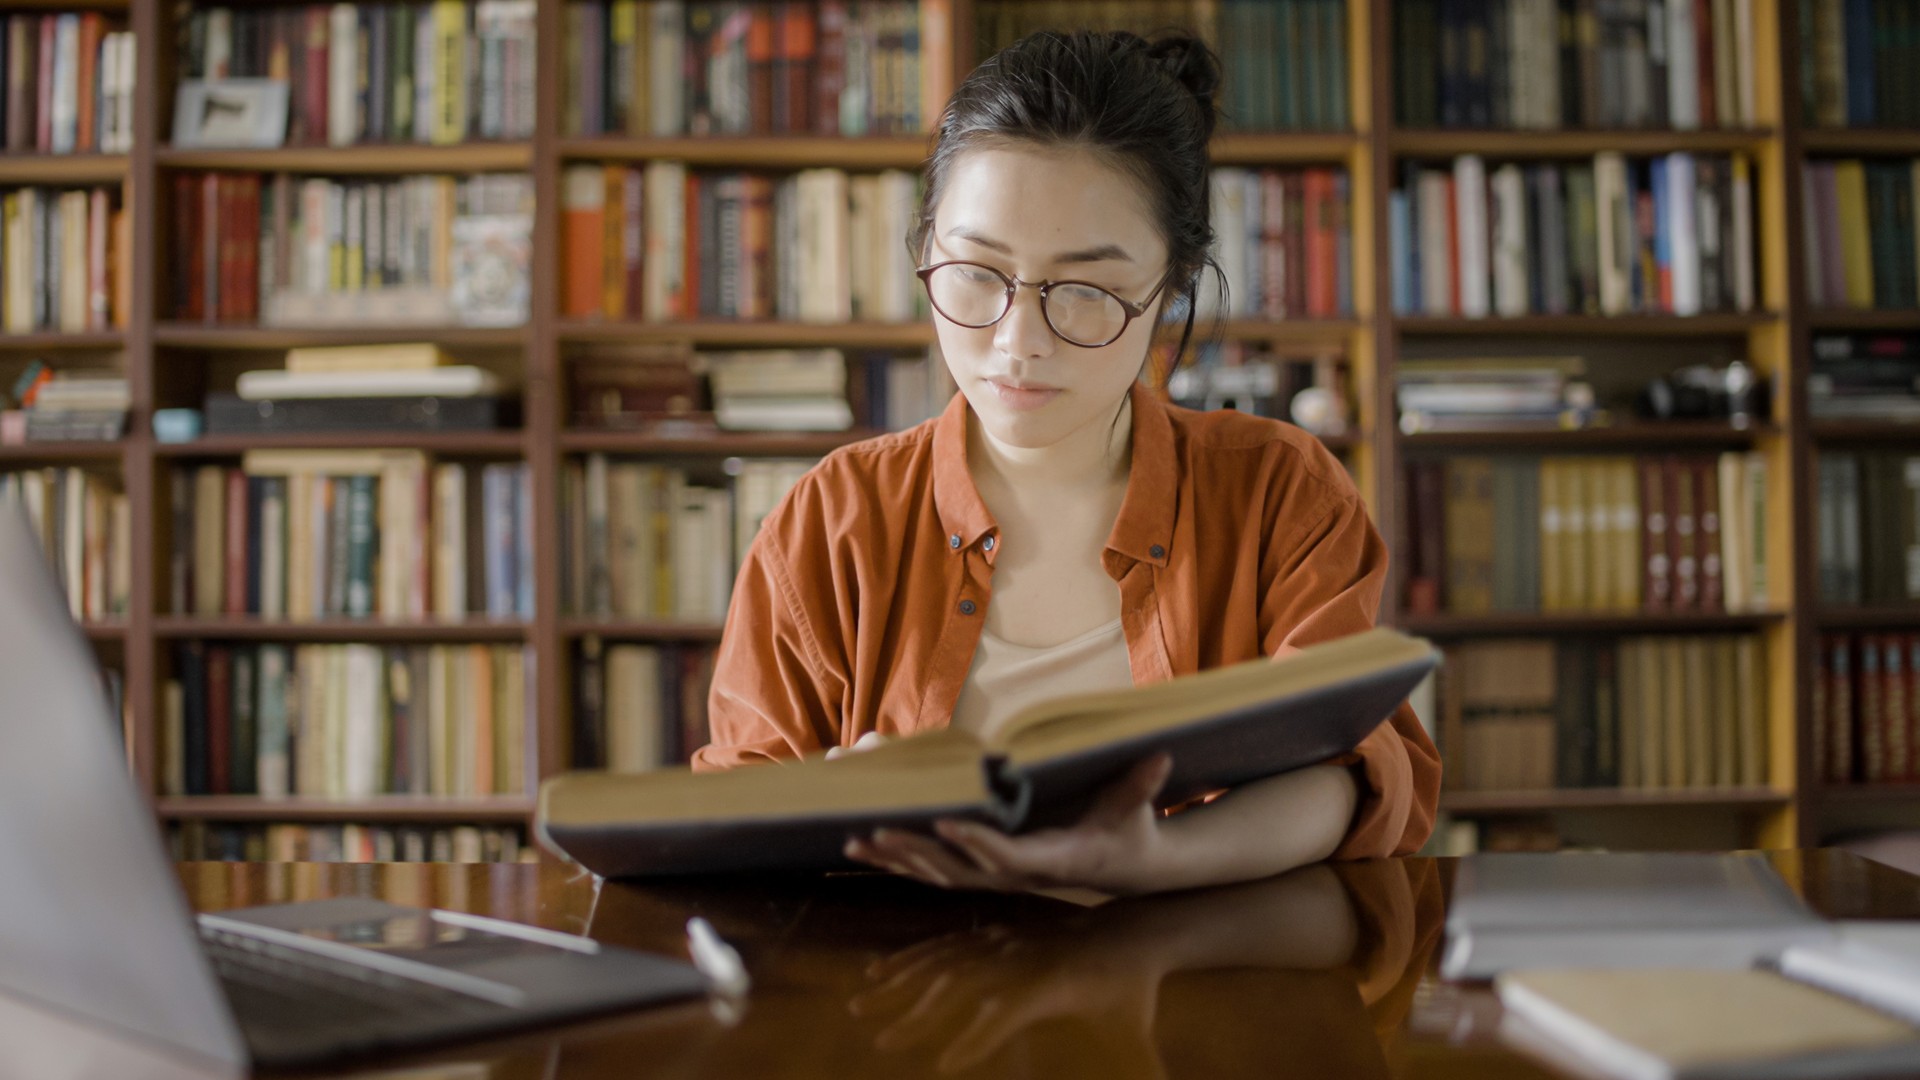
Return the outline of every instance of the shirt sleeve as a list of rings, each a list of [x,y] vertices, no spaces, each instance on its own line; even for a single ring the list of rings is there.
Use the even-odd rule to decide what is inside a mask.
[[[1350,485],[1289,529],[1285,517],[1263,568],[1261,627],[1264,652],[1278,658],[1303,647],[1358,633],[1373,627],[1388,568],[1388,549]],[[1412,854],[1422,846],[1433,829],[1440,779],[1438,751],[1405,701],[1353,751],[1329,763],[1352,766],[1360,792],[1355,818],[1333,858],[1358,859]]]
[[[735,583],[708,700],[711,741],[692,756],[694,771],[715,771],[751,763],[798,758],[833,744],[845,681],[829,669],[801,594],[787,568],[786,545],[774,536],[791,530],[764,528],[751,547]]]

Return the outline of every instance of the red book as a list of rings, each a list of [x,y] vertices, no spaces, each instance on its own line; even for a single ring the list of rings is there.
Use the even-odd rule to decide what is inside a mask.
[[[320,145],[327,141],[328,126],[330,13],[325,5],[313,5],[304,9],[305,51],[305,78],[301,89],[304,102],[291,119],[300,132],[299,141],[309,145]],[[416,78],[430,77],[430,73],[416,73]]]
[[[206,648],[207,760],[208,794],[221,795],[230,793],[232,741],[231,728],[231,654],[228,646],[211,645]]]
[[[196,268],[202,276],[202,296],[200,310],[205,322],[217,322],[221,316],[222,301],[220,284],[221,254],[221,189],[219,173],[200,174],[199,216],[201,256]]]
[[[261,271],[259,259],[262,234],[262,198],[263,178],[261,174],[253,173],[243,176],[245,203],[245,218],[246,240],[242,247],[243,266],[242,281],[244,299],[243,318],[248,321],[256,321],[260,313],[260,287]],[[284,241],[275,250],[285,250]]]
[[[618,314],[630,318],[637,318],[641,315],[643,306],[644,232],[643,170],[637,167],[629,166],[622,169],[623,186],[622,193],[624,228],[622,236],[624,267],[626,278],[626,310]]]
[[[1331,171],[1323,168],[1308,169],[1305,175],[1306,222],[1308,227],[1307,276],[1308,299],[1306,313],[1311,318],[1333,317],[1337,308],[1337,242],[1333,226],[1333,177]]]
[[[98,57],[105,30],[104,18],[97,12],[81,13],[78,32],[77,127],[75,147],[79,152],[97,151],[95,125]]]
[[[1671,454],[1663,460],[1662,469],[1668,515],[1668,559],[1673,581],[1670,594],[1672,608],[1677,611],[1698,610],[1699,594],[1695,506],[1696,493],[1687,465]]]
[[[57,16],[44,14],[40,20],[37,72],[38,81],[35,110],[36,120],[35,150],[42,153],[52,152],[51,121],[54,71],[55,67]]]
[[[1409,483],[1407,525],[1409,576],[1404,589],[1409,614],[1430,615],[1440,612],[1445,563],[1444,520],[1441,463],[1437,461],[1417,461],[1408,466]]]
[[[774,225],[773,214],[774,180],[763,174],[750,174],[746,176],[742,233],[744,244],[743,273],[745,279],[741,290],[742,318],[769,319],[774,313],[775,284],[773,243]]]
[[[204,280],[203,265],[205,254],[198,210],[201,205],[200,180],[194,173],[178,173],[174,175],[173,262],[175,273],[176,318],[196,322],[204,317]]]
[[[1642,537],[1642,609],[1651,612],[1664,612],[1672,608],[1672,569],[1668,549],[1669,503],[1661,458],[1643,455],[1639,460]]]
[[[1718,464],[1712,457],[1691,461],[1691,467],[1696,483],[1696,545],[1699,580],[1699,610],[1717,612],[1723,610],[1723,570],[1721,561],[1722,525],[1719,518]]]
[[[775,132],[797,134],[815,131],[814,103],[816,79],[815,66],[818,47],[813,6],[803,0],[785,0],[780,6],[780,29],[776,75],[780,78],[774,90],[776,103]]]
[[[846,84],[846,32],[848,20],[848,5],[846,0],[821,0],[818,11],[817,61],[815,71],[813,106],[814,130],[821,135],[836,135],[840,133],[840,98]]]
[[[229,173],[209,174],[209,180],[214,186],[214,205],[209,215],[209,226],[215,230],[210,250],[215,260],[216,284],[211,292],[217,299],[215,306],[215,318],[221,322],[238,321],[236,310],[237,292],[234,279],[238,225],[235,193],[237,178]]]
[[[563,315],[585,319],[601,312],[603,298],[602,280],[605,234],[604,181],[593,178],[589,169],[569,170],[563,180],[564,264],[562,303]]]
[[[1458,230],[1456,189],[1452,174],[1449,170],[1444,177],[1444,194],[1447,258],[1448,265],[1453,269],[1449,275],[1450,291],[1448,312],[1453,315],[1459,315],[1462,309],[1460,288],[1463,275],[1460,260]]]
[[[1700,125],[1702,129],[1717,127],[1715,86],[1716,78],[1712,0],[1693,0],[1694,14],[1696,63]]]
[[[248,519],[248,490],[247,475],[238,468],[228,470],[225,475],[227,489],[224,504],[225,517],[224,556],[225,570],[223,611],[230,615],[247,615]]]
[[[1284,183],[1278,170],[1266,169],[1261,172],[1262,215],[1261,232],[1262,286],[1261,311],[1268,318],[1283,318],[1288,315],[1286,285],[1285,211],[1286,207]]]
[[[763,135],[773,132],[775,91],[774,84],[775,32],[774,10],[769,2],[755,2],[750,9],[746,34],[746,48],[749,133]]]
[[[1861,777],[1868,782],[1886,781],[1888,761],[1885,739],[1886,722],[1884,691],[1885,685],[1881,670],[1881,655],[1876,637],[1864,634],[1859,641],[1855,690],[1859,721],[1858,751],[1862,765]]]
[[[1826,777],[1832,783],[1850,783],[1854,778],[1854,725],[1851,639],[1842,634],[1827,638],[1827,734]]]

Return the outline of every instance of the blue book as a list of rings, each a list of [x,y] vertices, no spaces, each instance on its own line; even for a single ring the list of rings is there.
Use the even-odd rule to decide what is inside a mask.
[[[1406,315],[1417,314],[1416,297],[1413,286],[1411,210],[1409,193],[1404,190],[1396,190],[1389,196],[1389,219],[1391,250],[1393,254],[1391,265],[1391,281],[1393,306],[1396,314]]]
[[[1876,73],[1874,38],[1873,0],[1845,0],[1845,42],[1844,65],[1846,76],[1846,115],[1849,126],[1861,127],[1875,124],[1878,116],[1875,99]]]
[[[496,618],[513,617],[517,596],[513,583],[513,565],[515,541],[512,465],[494,464],[485,467],[483,474],[484,557],[488,616]]]
[[[1656,158],[1649,162],[1649,180],[1654,202],[1654,243],[1655,279],[1642,294],[1642,310],[1669,311],[1668,289],[1664,285],[1670,281],[1672,262],[1672,250],[1671,193],[1668,182],[1669,177],[1668,162],[1663,158]]]
[[[514,580],[518,613],[521,618],[531,620],[534,616],[535,599],[534,548],[533,522],[535,516],[531,488],[531,467],[523,462],[513,468],[512,482],[515,502],[514,523],[515,527]]]

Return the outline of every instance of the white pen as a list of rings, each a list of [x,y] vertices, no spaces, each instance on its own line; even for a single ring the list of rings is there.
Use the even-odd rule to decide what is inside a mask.
[[[696,916],[688,920],[687,928],[691,960],[695,967],[712,981],[715,991],[727,997],[742,997],[750,987],[750,980],[743,963],[737,951],[723,940],[704,918]]]

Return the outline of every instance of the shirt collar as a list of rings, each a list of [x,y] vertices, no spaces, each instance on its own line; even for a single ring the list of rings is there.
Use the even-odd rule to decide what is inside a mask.
[[[1129,480],[1123,502],[1106,545],[1109,550],[1140,561],[1166,566],[1173,530],[1176,476],[1172,425],[1163,403],[1138,381],[1131,386],[1132,421]],[[955,393],[936,424],[933,436],[935,505],[949,546],[962,551],[998,528],[977,490],[967,466],[967,417],[970,408],[963,394]]]

